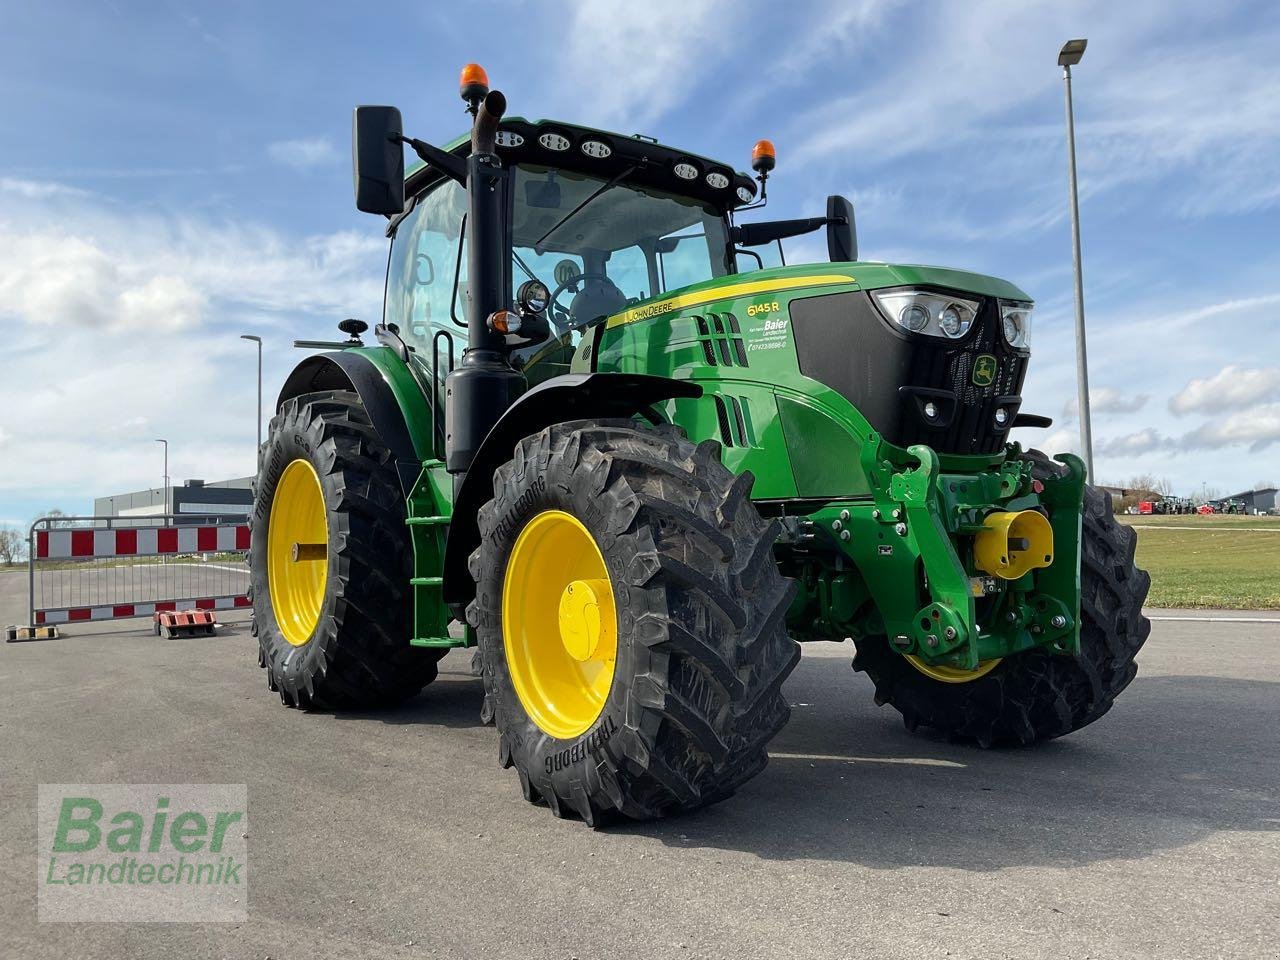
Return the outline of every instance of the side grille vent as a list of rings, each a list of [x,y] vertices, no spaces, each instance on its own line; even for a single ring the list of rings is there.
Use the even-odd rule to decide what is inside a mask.
[[[748,367],[747,355],[738,320],[733,314],[725,313],[694,317],[699,339],[702,346],[704,358],[709,366],[730,366]]]
[[[715,405],[721,441],[727,447],[757,447],[758,445],[750,415],[749,405],[745,397],[715,394],[713,398]]]

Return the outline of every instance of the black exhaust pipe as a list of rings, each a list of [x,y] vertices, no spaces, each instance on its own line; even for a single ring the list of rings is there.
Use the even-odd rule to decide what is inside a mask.
[[[467,306],[468,346],[458,366],[446,377],[445,426],[445,462],[457,488],[489,430],[527,387],[526,377],[511,366],[504,335],[489,328],[488,316],[509,306],[510,258],[506,219],[510,175],[496,154],[496,132],[507,105],[502,93],[495,90],[488,93],[477,110],[472,132],[472,151],[467,160],[468,215],[467,220],[469,302]]]

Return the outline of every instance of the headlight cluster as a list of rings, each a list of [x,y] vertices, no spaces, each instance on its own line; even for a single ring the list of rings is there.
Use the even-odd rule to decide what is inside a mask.
[[[957,339],[966,335],[972,326],[979,307],[976,301],[924,291],[908,290],[890,290],[886,291],[873,291],[873,295],[886,315],[901,328],[910,332],[952,339]]]
[[[1032,307],[1031,304],[1000,300],[999,304],[1003,334],[1007,342],[1015,348],[1027,348],[1029,344]]]

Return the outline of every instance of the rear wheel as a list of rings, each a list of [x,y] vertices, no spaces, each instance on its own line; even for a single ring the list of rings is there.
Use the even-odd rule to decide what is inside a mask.
[[[891,704],[902,714],[906,727],[929,726],[955,738],[974,740],[982,745],[1028,743],[1065,735],[1102,717],[1137,674],[1135,657],[1150,633],[1150,623],[1140,612],[1151,582],[1148,574],[1135,566],[1136,533],[1115,521],[1107,493],[1086,486],[1082,527],[1081,610],[1081,652],[1075,659],[1036,650],[980,664],[976,672],[930,666],[893,652],[885,638],[870,638],[858,644],[853,669],[866,672],[875,683],[877,704]],[[1038,472],[1054,471],[1059,466],[1036,452],[1030,453]]]
[[[748,499],[752,477],[731,475],[720,463],[718,444],[693,445],[674,427],[649,428],[625,420],[558,424],[522,441],[495,478],[496,497],[480,511],[481,546],[470,558],[478,593],[467,614],[477,633],[486,704],[500,735],[502,765],[516,767],[527,800],[547,803],[557,816],[576,815],[594,826],[618,814],[642,820],[696,808],[726,797],[766,765],[765,747],[790,716],[779,688],[799,658],[799,646],[786,635],[784,617],[794,586],[779,575],[771,550],[777,531],[761,519]]]
[[[403,501],[390,452],[375,431],[357,394],[345,391],[307,394],[286,402],[272,422],[255,488],[250,557],[251,588],[260,665],[266,668],[268,685],[288,706],[333,708],[390,704],[414,694],[436,677],[436,663],[444,651],[411,647],[412,601],[409,589],[412,562]]]

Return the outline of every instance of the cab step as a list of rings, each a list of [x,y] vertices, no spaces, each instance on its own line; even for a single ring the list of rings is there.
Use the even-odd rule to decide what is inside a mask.
[[[465,637],[447,637],[424,637],[414,638],[410,640],[410,646],[433,648],[448,648],[463,647],[468,645]]]
[[[410,517],[406,519],[406,524],[410,526],[447,526],[451,520],[450,516],[439,516]]]

